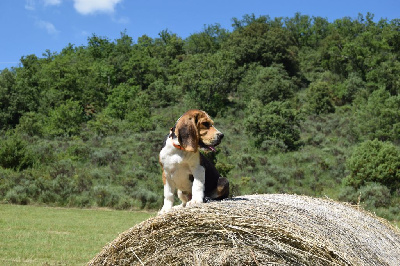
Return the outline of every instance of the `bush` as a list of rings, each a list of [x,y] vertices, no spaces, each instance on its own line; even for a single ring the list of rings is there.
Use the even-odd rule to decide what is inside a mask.
[[[17,186],[12,189],[8,191],[4,198],[6,202],[14,204],[20,204],[24,205],[29,204],[30,201],[28,196],[26,192],[26,189],[22,186]]]
[[[120,156],[121,156],[119,152],[115,150],[111,150],[106,148],[102,149],[100,149],[93,152],[90,157],[91,157],[91,163],[98,166],[105,166],[113,164],[119,161],[120,161]]]
[[[100,186],[96,186],[92,189],[92,193],[98,207],[112,207],[117,206],[120,200],[121,190],[120,192],[118,188],[113,188],[109,186],[105,186],[99,185]]]
[[[376,140],[364,142],[357,147],[347,162],[347,166],[351,174],[345,179],[345,184],[358,188],[369,182],[375,182],[386,186],[392,190],[398,189],[400,186],[400,152],[394,145],[388,142],[384,142],[374,139]]]
[[[291,98],[296,90],[297,88],[294,82],[289,76],[285,70],[282,65],[276,65],[269,67],[263,67],[259,66],[254,69],[250,69],[245,76],[242,81],[240,85],[238,91],[240,96],[245,102],[249,102],[252,99],[258,99],[264,104],[274,101],[283,101]]]
[[[44,120],[43,115],[33,112],[27,112],[20,118],[19,123],[17,126],[17,131],[20,132],[28,134],[30,136],[42,136],[43,132],[43,122]]]
[[[350,73],[348,78],[341,84],[339,85],[338,90],[336,93],[341,105],[345,104],[346,103],[352,103],[355,98],[359,92],[360,91],[364,89],[365,89],[366,85],[362,78],[360,77],[355,73]]]
[[[32,167],[35,162],[35,157],[31,150],[29,149],[28,144],[20,135],[16,134],[9,134],[4,138],[0,138],[0,166],[6,168],[17,170],[22,170],[27,168]]]
[[[139,90],[139,86],[130,86],[124,83],[120,84],[120,85],[113,89],[112,93],[108,96],[107,101],[108,104],[105,110],[106,114],[112,116],[110,117],[121,119],[125,119],[127,113],[129,109],[130,103],[137,95]]]
[[[102,113],[96,114],[93,119],[87,122],[87,125],[90,132],[94,132],[97,135],[101,137],[109,135],[118,132],[118,127],[115,122],[115,120],[111,118],[112,117],[108,115],[103,112]]]
[[[369,209],[373,208],[382,207],[388,207],[390,203],[391,197],[390,190],[385,186],[381,184],[377,183],[368,183],[368,184],[362,187],[358,190],[360,197],[361,202],[365,204]]]
[[[249,104],[248,115],[244,123],[247,131],[255,138],[255,143],[258,148],[264,146],[263,149],[268,149],[272,143],[272,147],[278,146],[282,146],[281,142],[286,147],[280,147],[290,150],[296,150],[300,145],[300,129],[299,131],[300,118],[295,110],[291,108],[288,102],[272,102],[264,106],[260,101],[254,100]]]
[[[50,111],[49,115],[45,129],[45,134],[52,136],[71,136],[79,134],[82,124],[84,120],[84,112],[83,108],[79,102],[70,99],[63,104]]]
[[[366,209],[375,211],[379,208],[389,208],[391,204],[392,197],[389,189],[385,186],[381,184],[377,183],[367,183],[366,185],[359,188],[358,190],[353,187],[349,186],[342,188],[338,196],[339,200],[351,203],[352,204],[362,204]]]
[[[151,108],[150,103],[149,96],[143,93],[139,93],[135,99],[131,101],[129,107],[128,112],[125,117],[128,122],[129,120],[129,128],[135,132],[138,132],[150,130],[154,128],[151,117]]]
[[[309,87],[307,92],[308,104],[308,108],[311,113],[318,114],[332,113],[335,112],[335,108],[333,102],[332,97],[330,94],[330,90],[329,86],[330,86],[327,82],[321,81],[317,81],[319,82],[315,82],[311,83]]]
[[[368,139],[374,139],[376,138],[383,141],[400,141],[400,95],[395,96],[391,96],[389,92],[384,89],[380,89],[375,91],[371,94],[366,102],[362,102],[358,107],[357,118],[361,134],[367,136]]]

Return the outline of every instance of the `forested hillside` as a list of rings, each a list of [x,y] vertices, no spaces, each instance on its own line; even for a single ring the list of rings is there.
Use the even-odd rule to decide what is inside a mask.
[[[391,220],[400,220],[400,19],[379,21],[369,14],[355,18],[347,17],[330,22],[324,18],[296,14],[290,18],[271,18],[264,16],[245,15],[242,19],[233,19],[233,30],[222,29],[218,24],[205,26],[203,30],[184,39],[165,29],[154,39],[144,35],[135,40],[124,32],[117,41],[95,35],[89,38],[86,46],[68,45],[60,52],[46,51],[42,57],[28,55],[21,57],[21,67],[2,70],[0,76],[0,201],[21,204],[43,204],[61,206],[132,208],[160,208],[163,193],[158,154],[164,137],[183,112],[190,108],[199,108],[208,112],[225,137],[217,152],[209,155],[219,170],[231,183],[231,195],[263,193],[292,193],[331,198],[361,205]]]

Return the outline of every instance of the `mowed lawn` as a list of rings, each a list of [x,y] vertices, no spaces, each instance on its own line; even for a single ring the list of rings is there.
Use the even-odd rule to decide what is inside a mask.
[[[128,229],[138,223],[154,215],[156,213],[136,211],[122,211],[98,209],[77,209],[11,205],[0,204],[0,265],[83,265],[96,255],[106,244],[116,238],[118,234]]]

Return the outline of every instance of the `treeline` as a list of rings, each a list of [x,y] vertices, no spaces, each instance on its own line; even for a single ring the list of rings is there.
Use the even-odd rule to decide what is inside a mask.
[[[20,67],[2,70],[0,74],[0,201],[19,204],[38,203],[62,206],[103,206],[119,208],[158,208],[162,201],[162,185],[158,163],[158,154],[164,136],[183,112],[190,108],[201,108],[214,117],[217,127],[227,135],[217,153],[208,155],[216,164],[221,173],[231,181],[233,196],[248,193],[295,193],[330,197],[362,205],[389,219],[400,220],[400,155],[399,151],[400,129],[400,19],[375,21],[372,14],[351,19],[347,17],[330,22],[324,18],[297,14],[290,18],[246,15],[241,19],[233,19],[232,31],[223,28],[218,24],[205,26],[203,30],[184,39],[167,30],[161,31],[156,39],[143,35],[135,41],[124,32],[114,41],[95,35],[90,37],[86,46],[67,45],[60,53],[47,50],[40,59],[35,55],[22,56]]]

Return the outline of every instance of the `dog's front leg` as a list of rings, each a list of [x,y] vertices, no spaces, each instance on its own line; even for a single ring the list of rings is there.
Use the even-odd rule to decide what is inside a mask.
[[[174,201],[175,184],[168,178],[167,178],[165,183],[164,186],[164,204],[162,208],[159,212],[158,214],[163,214],[168,212],[172,209]]]
[[[192,199],[187,203],[187,207],[194,204],[203,203],[204,196],[205,182],[205,170],[203,166],[199,165],[192,169],[192,173],[194,178],[192,188]]]

